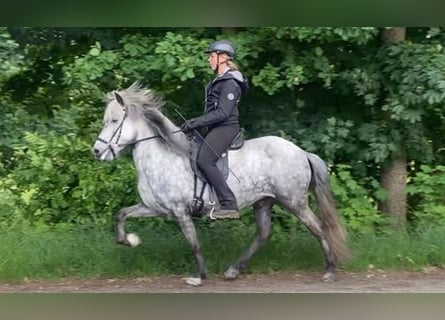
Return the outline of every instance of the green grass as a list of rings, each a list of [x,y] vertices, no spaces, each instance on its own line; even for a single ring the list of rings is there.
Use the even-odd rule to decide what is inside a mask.
[[[352,236],[350,242],[354,244],[353,248],[355,255],[354,259],[349,262],[346,267],[352,270],[364,270],[371,264],[377,268],[401,270],[420,270],[428,266],[436,266],[441,267],[445,266],[445,228],[438,228],[426,229],[408,233],[398,233],[394,232],[376,236]]]
[[[2,239],[0,243],[0,282],[21,281],[28,279],[56,279],[64,277],[94,278],[101,277],[134,277],[167,274],[187,274],[195,270],[195,263],[190,248],[174,222],[148,228],[144,223],[129,225],[141,237],[142,243],[138,248],[130,248],[117,245],[114,238],[114,230],[99,229],[93,226],[75,226],[0,228]],[[364,236],[350,235],[350,242],[355,254],[354,258],[342,267],[348,270],[364,270],[371,264],[377,268],[392,269],[419,270],[427,266],[445,266],[445,229],[431,229],[409,234],[387,233],[379,236],[373,235]],[[317,241],[307,232],[300,230],[292,232],[273,232],[271,239],[252,259],[246,272],[263,273],[274,271],[320,270],[325,268],[322,253]],[[229,222],[198,222],[198,230],[204,255],[210,274],[222,273],[247,247],[253,238],[255,226],[237,221]]]

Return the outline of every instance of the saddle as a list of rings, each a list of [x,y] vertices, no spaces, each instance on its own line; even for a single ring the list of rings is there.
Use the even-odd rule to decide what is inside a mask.
[[[193,201],[194,205],[194,212],[199,213],[203,208],[204,203],[202,197],[207,183],[211,189],[211,191],[214,195],[213,187],[209,183],[204,175],[199,168],[196,161],[201,145],[203,142],[202,137],[196,135],[192,135],[190,142],[190,159],[191,167],[195,177],[194,186],[194,197]],[[221,154],[216,164],[217,168],[221,171],[225,180],[227,180],[229,174],[228,153],[229,150],[237,150],[241,148],[244,144],[244,139],[240,130],[233,140],[231,144],[225,152]],[[199,195],[197,191],[198,179],[202,181],[202,186]],[[212,197],[216,200],[216,195]]]

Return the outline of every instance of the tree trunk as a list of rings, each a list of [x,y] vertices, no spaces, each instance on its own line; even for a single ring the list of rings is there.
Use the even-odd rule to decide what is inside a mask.
[[[382,187],[387,190],[388,194],[387,198],[379,204],[382,212],[393,218],[394,226],[397,229],[401,230],[405,229],[406,223],[406,215],[407,201],[406,192],[407,170],[407,161],[405,151],[403,147],[399,145],[399,153],[391,159],[387,165],[383,166],[380,178],[380,182]],[[398,43],[404,41],[406,38],[406,27],[396,27],[398,28],[385,29],[383,33],[383,41],[391,43]],[[389,125],[391,120],[389,112],[384,115],[384,121]]]
[[[407,200],[406,193],[407,167],[407,162],[404,154],[393,159],[388,166],[383,167],[382,170],[380,180],[381,186],[388,192],[388,196],[385,201],[382,202],[380,206],[381,211],[389,215],[393,218],[393,226],[397,229],[404,230],[406,223],[406,204]]]

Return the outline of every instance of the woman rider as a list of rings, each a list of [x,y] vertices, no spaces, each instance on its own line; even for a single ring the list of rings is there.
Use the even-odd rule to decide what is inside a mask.
[[[198,167],[206,177],[208,181],[214,188],[221,207],[213,212],[213,217],[219,219],[234,219],[239,218],[238,204],[235,196],[225,180],[223,175],[216,165],[217,161],[228,148],[240,130],[238,105],[242,94],[246,92],[248,88],[247,80],[237,67],[233,60],[235,56],[235,49],[232,43],[226,40],[220,40],[211,44],[205,52],[208,53],[208,62],[215,75],[214,79],[205,88],[206,97],[204,114],[199,117],[186,120],[181,127],[185,134],[199,128],[207,127],[207,133],[198,153],[197,162]]]

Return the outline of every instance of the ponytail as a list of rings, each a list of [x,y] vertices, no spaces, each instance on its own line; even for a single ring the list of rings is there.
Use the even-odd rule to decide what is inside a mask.
[[[236,71],[239,70],[239,69],[236,63],[231,60],[230,59],[227,63],[229,68],[232,70]]]

